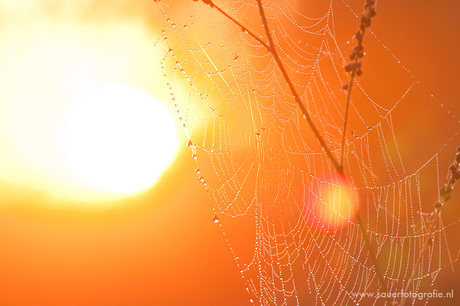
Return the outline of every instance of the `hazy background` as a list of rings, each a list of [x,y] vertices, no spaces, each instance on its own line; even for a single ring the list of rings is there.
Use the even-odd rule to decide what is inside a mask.
[[[78,202],[56,200],[49,196],[46,187],[35,185],[47,167],[32,171],[22,164],[20,173],[6,171],[7,165],[2,168],[0,190],[0,303],[4,305],[250,305],[235,264],[218,227],[212,221],[213,215],[208,198],[194,171],[196,166],[182,134],[182,147],[173,166],[152,189],[139,196],[97,209],[82,209]],[[15,47],[27,44],[28,35],[41,35],[47,30],[60,31],[76,30],[80,24],[90,31],[135,24],[144,30],[151,43],[145,50],[130,50],[131,54],[138,52],[142,55],[120,68],[118,80],[134,84],[164,99],[169,92],[158,87],[162,80],[157,70],[160,59],[155,57],[154,42],[161,37],[162,24],[156,24],[149,7],[155,3],[148,1],[74,1],[12,1],[0,1],[0,43],[1,107],[5,110],[16,94],[10,88],[20,86],[28,67],[23,67],[19,75],[5,74],[7,53],[19,58]],[[460,5],[459,1],[402,1],[390,0],[378,2],[378,12],[372,28],[376,34],[438,101],[460,116],[458,82],[460,75],[460,55],[459,22]],[[357,27],[357,22],[337,29],[338,40],[351,37]],[[298,5],[316,7],[318,1],[298,1]],[[352,1],[351,5],[359,12],[363,1]],[[348,14],[344,9],[334,14],[337,20]],[[446,276],[452,283],[459,282],[459,275]],[[459,203],[455,192],[453,204]],[[457,250],[453,249],[453,257],[457,258]],[[430,129],[420,121],[420,127]],[[7,158],[13,158],[14,152],[10,152]],[[39,73],[31,78],[41,79]],[[209,10],[208,6],[203,5],[203,11]],[[119,46],[113,42],[109,46]]]

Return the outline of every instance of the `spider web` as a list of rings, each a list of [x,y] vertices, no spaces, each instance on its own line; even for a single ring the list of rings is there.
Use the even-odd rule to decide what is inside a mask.
[[[161,39],[154,43],[165,50],[162,65],[166,84],[171,92],[171,101],[190,140],[188,144],[197,165],[197,176],[207,191],[215,213],[213,221],[220,226],[238,267],[250,301],[262,305],[334,304],[382,303],[382,299],[359,296],[357,292],[377,292],[379,288],[376,272],[357,221],[353,217],[335,229],[318,220],[327,205],[321,188],[340,186],[340,178],[309,127],[272,56],[261,44],[216,10],[201,2],[164,0],[152,8],[164,25]],[[454,114],[432,96],[371,29],[365,36],[364,76],[357,79],[353,90],[344,153],[344,169],[352,184],[352,190],[389,292],[394,292],[408,287],[415,292],[432,289],[439,274],[456,262],[457,246],[447,242],[447,234],[458,228],[459,218],[454,214],[434,219],[433,206],[458,142],[459,121]],[[341,86],[349,79],[343,68],[353,44],[352,36],[358,24],[362,1],[307,1],[267,0],[264,5],[277,50],[304,104],[328,146],[336,157],[340,155],[345,108],[346,93]],[[218,5],[258,35],[264,32],[256,1],[217,1]],[[427,251],[421,254],[432,221],[436,223],[433,239]],[[412,303],[429,303],[429,297],[411,299]]]

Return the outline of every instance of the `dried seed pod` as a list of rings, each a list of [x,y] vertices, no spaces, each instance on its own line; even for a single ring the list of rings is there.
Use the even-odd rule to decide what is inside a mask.
[[[458,171],[457,171],[453,173],[453,178],[454,176],[455,180],[459,180],[460,178],[460,172]]]
[[[358,30],[355,35],[355,38],[359,41],[357,42],[362,43],[363,36],[363,32]]]
[[[375,7],[370,7],[369,10],[369,15],[367,15],[371,18],[375,16],[376,15],[376,11]]]
[[[443,197],[446,195],[446,187],[445,186],[441,188],[440,192],[440,196]]]
[[[375,0],[367,0],[364,6],[364,8],[373,7],[375,4]]]
[[[361,25],[363,25],[365,27],[369,27],[370,25],[370,18],[366,15],[363,14],[361,17]]]
[[[357,61],[359,62],[355,62],[349,63],[345,66],[345,70],[346,72],[350,72],[356,70],[356,69],[360,69],[361,65],[361,62]]]
[[[349,72],[355,69],[355,65],[356,67],[355,63],[348,63],[345,67],[345,71],[348,72]]]

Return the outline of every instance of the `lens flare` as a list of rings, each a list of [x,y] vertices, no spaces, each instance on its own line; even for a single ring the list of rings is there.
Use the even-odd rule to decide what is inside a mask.
[[[313,181],[306,192],[306,197],[304,202],[305,208],[305,216],[308,223],[312,225],[328,232],[334,232],[345,228],[355,217],[358,207],[358,198],[351,182],[343,175],[338,174],[336,175],[328,175]]]

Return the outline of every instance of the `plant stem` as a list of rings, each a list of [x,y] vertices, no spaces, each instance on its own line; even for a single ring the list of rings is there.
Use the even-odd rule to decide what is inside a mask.
[[[449,166],[449,170],[447,178],[448,182],[442,188],[439,194],[439,199],[434,205],[435,209],[435,213],[432,221],[428,229],[428,234],[426,240],[423,245],[413,269],[410,277],[407,283],[405,288],[405,292],[407,292],[413,280],[414,280],[415,274],[420,264],[424,254],[429,247],[432,242],[433,235],[436,221],[440,215],[442,210],[447,202],[451,199],[451,194],[455,185],[456,181],[460,179],[460,147],[458,147],[456,157],[453,163]],[[404,301],[404,296],[400,304],[403,305]],[[450,253],[448,249],[449,256],[450,258]]]
[[[387,288],[381,272],[379,266],[376,255],[375,254],[372,247],[369,236],[367,233],[361,217],[359,213],[360,212],[357,212],[356,217],[359,226],[365,241],[365,243],[372,261],[376,275],[381,285],[383,292],[388,293]],[[386,303],[391,306],[391,302],[388,296],[386,294]]]
[[[351,92],[354,80],[355,75],[355,71],[351,72],[350,82],[348,83],[348,87],[346,105],[344,120],[344,124],[342,138],[341,152],[340,159],[340,165],[343,167],[344,150],[348,120],[349,106],[351,98]]]
[[[316,127],[310,115],[303,104],[283,64],[276,50],[270,30],[268,24],[264,10],[261,0],[257,0],[259,11],[270,47],[269,49],[273,56],[275,61],[291,91],[297,103],[315,136],[324,150],[330,160],[336,169],[340,174],[343,174],[343,168],[337,161],[335,157],[330,150],[327,145],[320,133]]]
[[[302,103],[283,65],[274,45],[274,44],[267,21],[263,6],[261,0],[257,0],[260,13],[270,47],[271,52],[281,71],[285,80],[288,84],[299,106],[306,118],[310,126],[318,140],[326,152],[326,153],[338,172],[343,175],[342,157],[343,159],[343,144],[342,147],[342,153],[341,164],[338,163],[327,146]],[[383,291],[387,292],[386,286],[378,264],[377,259],[370,244],[370,240],[363,223],[359,212],[356,213],[357,220],[366,244],[367,248],[372,260],[376,274],[381,284]],[[344,130],[343,141],[344,143],[348,113],[348,109],[351,93],[351,87],[355,72],[353,71],[348,91],[348,95],[346,112]],[[387,296],[386,302],[390,305],[392,304]]]

